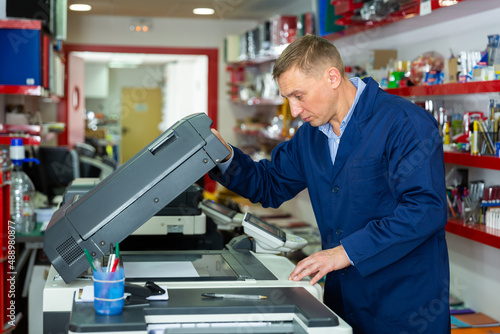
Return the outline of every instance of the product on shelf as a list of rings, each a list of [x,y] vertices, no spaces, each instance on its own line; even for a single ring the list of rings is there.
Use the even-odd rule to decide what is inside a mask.
[[[277,54],[281,53],[282,46],[286,45],[292,42],[296,39],[297,25],[297,16],[283,15],[277,15],[271,18],[271,47]]]
[[[439,84],[443,83],[443,74],[442,72],[444,68],[444,57],[440,54],[434,51],[430,51],[424,53],[411,61],[410,74],[410,81],[415,85],[430,85]]]

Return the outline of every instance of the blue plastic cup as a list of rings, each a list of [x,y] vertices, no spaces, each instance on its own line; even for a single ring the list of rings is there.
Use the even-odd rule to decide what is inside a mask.
[[[124,304],[124,286],[125,282],[124,269],[119,267],[115,272],[105,272],[93,271],[94,290],[94,307],[97,314],[104,315],[117,315],[122,313]]]

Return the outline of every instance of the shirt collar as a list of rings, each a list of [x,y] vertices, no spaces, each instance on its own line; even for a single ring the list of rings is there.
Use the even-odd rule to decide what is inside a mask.
[[[351,83],[355,86],[357,90],[355,98],[351,107],[348,113],[345,117],[341,123],[340,127],[340,131],[341,135],[339,137],[334,133],[330,123],[327,123],[318,127],[319,130],[324,133],[327,137],[332,138],[340,138],[351,118],[354,110],[365,87],[366,87],[366,83],[359,78],[355,77],[350,79]]]

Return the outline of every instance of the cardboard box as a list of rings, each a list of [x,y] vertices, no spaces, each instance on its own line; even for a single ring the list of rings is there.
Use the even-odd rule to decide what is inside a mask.
[[[458,59],[456,58],[450,58],[452,59],[448,59],[445,61],[444,74],[444,83],[454,83],[458,82]]]
[[[227,35],[224,41],[224,59],[226,63],[229,63],[238,62],[240,54],[240,35]]]
[[[371,50],[370,55],[370,65],[371,63],[373,69],[377,70],[378,69],[387,68],[387,66],[391,60],[397,60],[397,50],[389,49],[384,50],[380,49],[378,50]]]
[[[106,129],[100,129],[94,130],[87,128],[85,130],[85,137],[88,138],[105,139],[106,137],[107,132]]]

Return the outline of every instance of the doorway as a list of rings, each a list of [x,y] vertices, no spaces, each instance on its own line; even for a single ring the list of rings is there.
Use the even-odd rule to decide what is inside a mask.
[[[163,100],[162,95],[162,90],[158,88],[126,87],[121,89],[121,134],[120,157],[123,162],[128,161],[143,148],[161,134],[159,127],[161,123],[161,112]]]
[[[171,57],[166,68],[176,62],[175,57],[202,56],[205,60],[205,64],[206,79],[202,79],[206,85],[205,93],[202,93],[193,91],[191,98],[181,97],[186,101],[195,101],[200,105],[184,108],[187,115],[204,109],[208,115],[214,122],[213,127],[217,128],[217,107],[218,55],[218,49],[212,49],[167,48],[149,47],[132,47],[112,46],[90,45],[65,45],[66,55],[72,54],[78,54],[95,55],[100,53],[125,54],[160,58],[166,56]],[[176,112],[168,117],[163,117],[160,127],[160,131],[164,130],[173,123],[173,120],[180,119],[186,115]],[[182,94],[177,94],[173,88],[177,85],[171,85],[168,90],[168,94],[171,98],[165,96],[167,92],[164,92],[164,99],[163,106],[170,104],[171,108],[178,95],[182,97]],[[147,81],[142,86],[146,86],[156,79],[161,80],[161,74],[159,77],[157,68],[151,69],[152,64],[150,62],[148,71],[151,72]],[[183,77],[200,77],[199,70],[195,70]],[[59,143],[62,145],[68,144],[63,135],[59,139]],[[183,93],[189,92],[191,89],[183,89]],[[178,75],[175,82],[180,79],[183,75]],[[170,76],[177,71],[170,70]],[[120,104],[115,97],[114,104]]]

